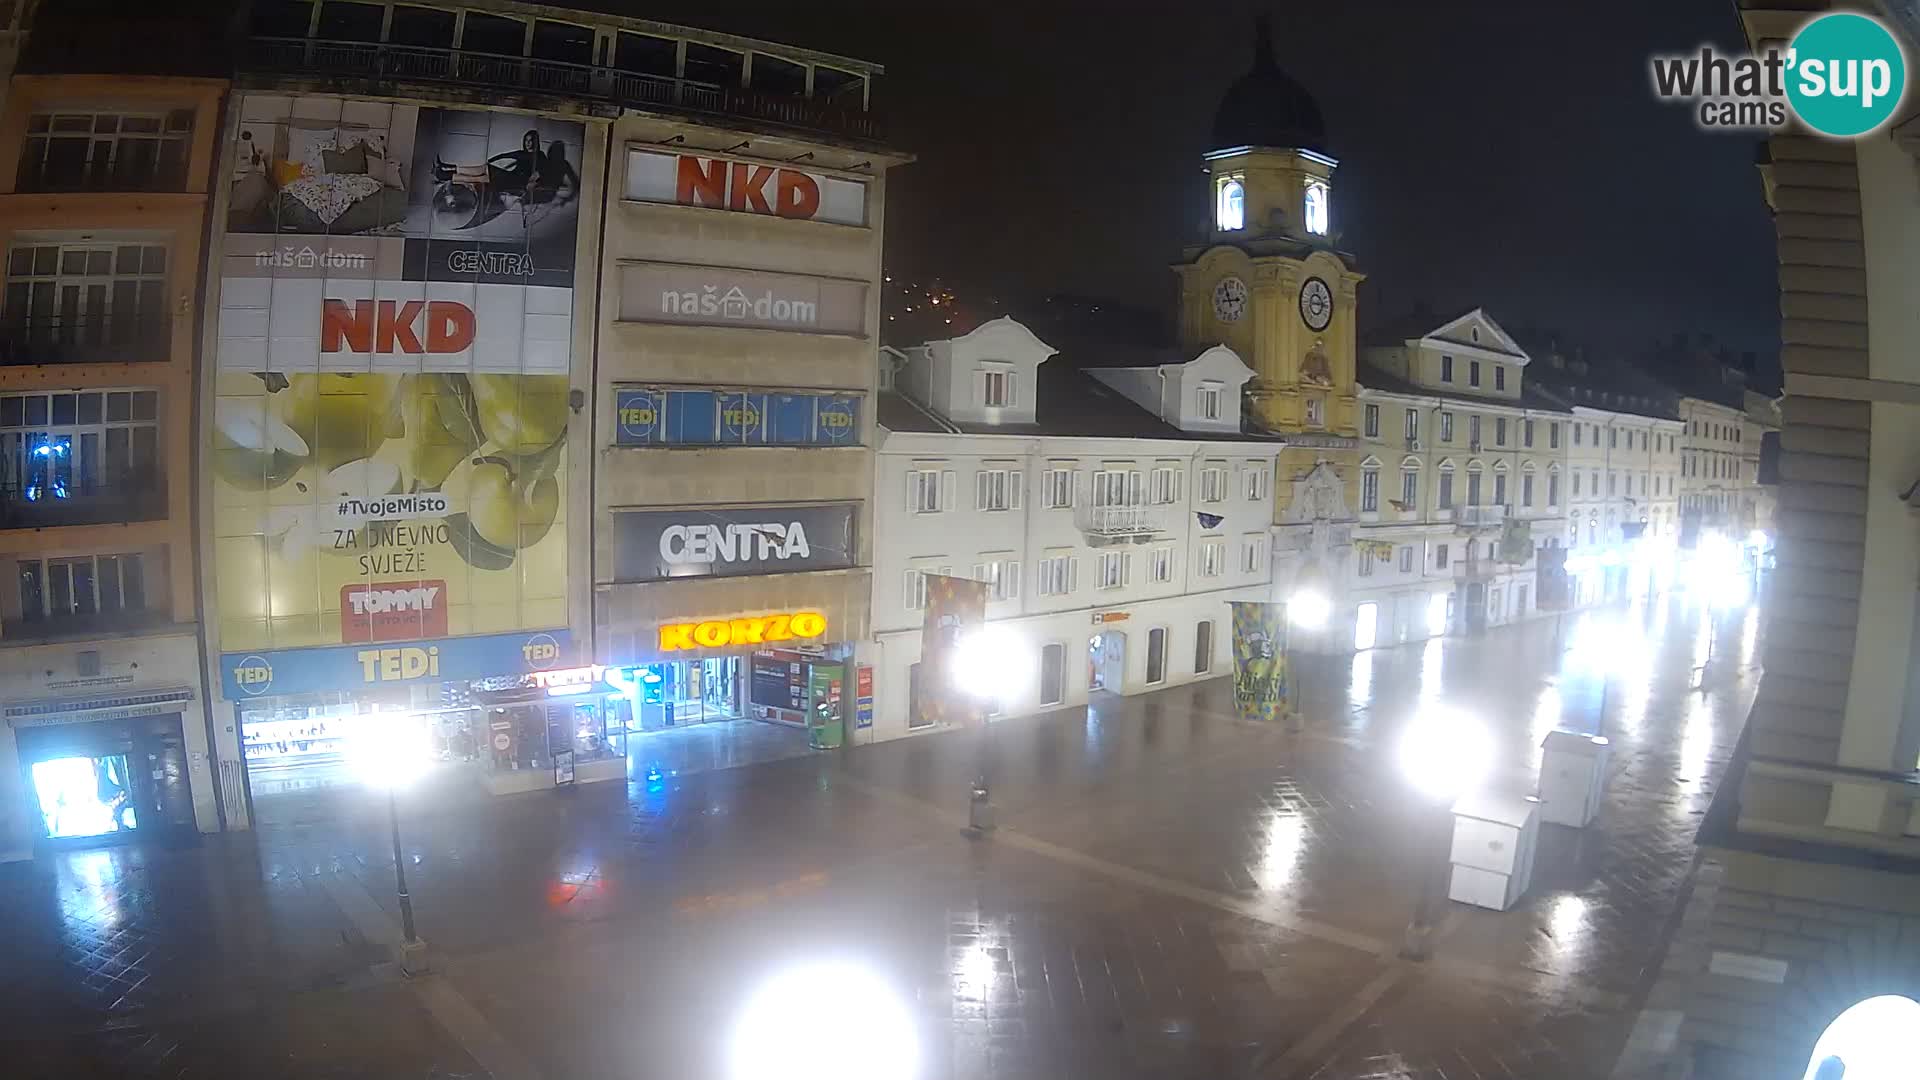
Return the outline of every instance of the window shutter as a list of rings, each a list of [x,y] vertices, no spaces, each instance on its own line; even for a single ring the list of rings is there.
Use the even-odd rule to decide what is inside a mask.
[[[1080,558],[1076,556],[1068,559],[1067,586],[1066,591],[1070,594],[1077,591],[1077,580]]]
[[[976,510],[986,510],[990,504],[991,472],[980,468],[976,473]]]
[[[971,579],[980,582],[986,582],[989,580],[987,574],[987,565],[982,563],[975,563],[971,569]]]
[[[1018,405],[1018,385],[1017,372],[1009,369],[1005,374],[1005,406],[1013,407]]]
[[[954,508],[957,495],[957,483],[955,471],[945,470],[940,473],[940,491],[938,505],[935,510],[944,511]]]
[[[1004,582],[1004,593],[1007,599],[1018,599],[1020,594],[1022,571],[1022,563],[1015,561],[1009,561],[1003,564]]]
[[[1131,506],[1139,505],[1144,502],[1143,493],[1143,477],[1141,472],[1137,470],[1131,470],[1126,474],[1127,496],[1125,504]]]
[[[986,407],[987,401],[986,391],[987,375],[985,369],[976,369],[974,376],[975,395],[976,403],[981,407]]]
[[[907,610],[919,610],[918,597],[918,590],[920,575],[920,570],[909,569],[904,572],[903,591],[904,605]]]
[[[1024,471],[1010,470],[1008,474],[1008,508],[1012,510],[1021,510],[1023,505]]]

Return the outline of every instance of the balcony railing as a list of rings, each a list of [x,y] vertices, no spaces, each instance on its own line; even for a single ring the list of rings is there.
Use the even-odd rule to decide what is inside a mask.
[[[1078,515],[1078,526],[1082,532],[1090,536],[1113,537],[1128,537],[1152,535],[1166,531],[1166,514],[1164,508],[1155,506],[1095,506],[1082,508]]]
[[[92,482],[75,481],[71,487],[61,487],[48,482],[0,485],[0,529],[20,529],[120,523],[155,520],[166,516],[167,505],[164,478],[156,469],[141,469],[119,474],[107,480]]]
[[[376,84],[402,82],[448,83],[470,88],[551,94],[578,99],[596,99],[638,108],[706,114],[827,132],[867,140],[878,140],[882,134],[876,117],[870,112],[833,105],[819,99],[785,96],[667,76],[651,75],[612,68],[525,57],[499,56],[448,49],[380,43],[257,37],[246,42],[240,67],[245,71],[299,76],[314,75],[364,79]]]
[[[1454,521],[1463,529],[1498,527],[1505,522],[1507,516],[1505,505],[1460,506],[1454,513]]]
[[[85,363],[147,363],[168,361],[171,353],[171,326],[168,317],[144,314],[132,316],[66,319],[57,317],[20,322],[0,320],[0,366],[22,366]]]

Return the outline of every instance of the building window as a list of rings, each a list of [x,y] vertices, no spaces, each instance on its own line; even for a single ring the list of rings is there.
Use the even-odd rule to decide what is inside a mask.
[[[951,503],[953,473],[949,470],[929,469],[911,470],[907,475],[909,504],[915,514],[939,513]]]
[[[925,610],[928,600],[928,577],[933,575],[950,576],[952,567],[948,566],[930,567],[906,570],[903,588],[904,603],[907,610],[914,611]]]
[[[1560,429],[1558,423],[1554,422],[1549,424],[1548,428],[1549,436],[1549,449],[1558,449],[1560,446]]]
[[[1050,468],[1043,473],[1043,507],[1050,509],[1071,508],[1074,504],[1074,470],[1067,468]]]
[[[1402,485],[1400,502],[1404,504],[1402,510],[1410,511],[1416,509],[1418,505],[1419,471],[1414,469],[1402,469]]]
[[[1123,587],[1127,582],[1130,559],[1127,553],[1110,551],[1099,554],[1097,589],[1113,589]]]
[[[137,552],[43,560],[23,560],[19,561],[21,618],[29,624],[144,611],[146,607],[143,558]]]
[[[1502,447],[1507,446],[1507,419],[1503,417],[1495,418],[1495,445]]]
[[[984,511],[1016,510],[1021,508],[1024,476],[1020,471],[1004,468],[982,468],[976,474],[976,509]]]
[[[1364,435],[1369,438],[1377,438],[1379,434],[1379,407],[1374,404],[1367,404],[1364,408]]]
[[[1216,224],[1219,231],[1234,231],[1244,227],[1245,213],[1245,195],[1243,182],[1236,178],[1227,178],[1220,183],[1216,211]]]
[[[1316,396],[1309,396],[1305,402],[1305,423],[1309,426],[1317,427],[1324,426],[1325,420],[1325,403],[1323,398]]]
[[[983,582],[989,586],[988,597],[990,601],[1002,601],[1019,598],[1021,564],[1010,557],[1002,557],[973,565],[973,580]]]
[[[1210,539],[1199,544],[1197,572],[1200,577],[1219,577],[1224,571],[1224,541],[1220,539]]]
[[[1250,502],[1262,501],[1267,497],[1269,474],[1264,463],[1253,463],[1245,470],[1245,499]]]
[[[104,112],[42,113],[30,115],[15,189],[21,192],[57,192],[102,191],[124,192],[185,190],[194,116],[192,108],[159,112],[125,113]]]
[[[1522,505],[1531,508],[1534,503],[1534,477],[1531,473],[1522,475]]]
[[[1449,564],[1449,545],[1443,542],[1435,545],[1435,568],[1444,570]]]
[[[1150,474],[1150,503],[1164,505],[1179,502],[1181,494],[1181,470],[1177,467],[1160,466],[1153,469]]]
[[[1140,474],[1130,470],[1106,469],[1093,473],[1094,506],[1099,507],[1139,505],[1142,501],[1144,493],[1141,487]]]
[[[1579,498],[1581,494],[1581,474],[1575,469],[1572,473],[1572,494],[1575,498]]]
[[[1245,573],[1258,573],[1262,568],[1265,558],[1265,533],[1252,533],[1243,536],[1241,570]]]
[[[1454,358],[1450,355],[1443,354],[1441,357],[1440,378],[1443,383],[1452,383],[1454,379]]]
[[[1451,510],[1453,506],[1453,472],[1449,469],[1443,469],[1440,474],[1438,487],[1437,508],[1441,510]]]
[[[1467,505],[1472,508],[1481,505],[1482,483],[1482,472],[1477,468],[1469,467],[1467,479]]]
[[[1577,423],[1572,425],[1572,444],[1577,447],[1582,445],[1583,441],[1583,426]]]
[[[0,395],[0,501],[25,509],[29,505],[56,512],[58,508],[107,512],[102,521],[137,520],[139,508],[160,506],[160,461],[157,446],[158,392],[151,389]],[[81,503],[90,496],[113,496],[108,502]]]
[[[123,358],[161,360],[168,356],[166,288],[168,251],[163,244],[42,244],[14,246],[9,253],[3,318],[9,334],[21,337],[28,348],[52,350],[61,347],[77,349],[121,347],[151,352]]]
[[[1379,499],[1379,470],[1370,468],[1362,470],[1361,479],[1361,511],[1366,512],[1377,512]]]
[[[1307,185],[1304,195],[1304,216],[1306,228],[1309,233],[1323,236],[1328,233],[1330,220],[1329,191],[1324,183],[1312,182]]]
[[[1166,644],[1167,632],[1165,628],[1156,627],[1149,630],[1145,681],[1149,685],[1157,684],[1165,681],[1166,655]]]
[[[1481,386],[1481,361],[1470,359],[1468,373],[1470,387],[1477,387]]]
[[[1222,386],[1217,383],[1202,383],[1197,390],[1197,410],[1200,420],[1217,421],[1221,419],[1221,408]]]
[[[1069,595],[1074,591],[1077,561],[1069,554],[1051,554],[1039,561],[1037,568],[1037,588],[1040,595],[1047,596]]]
[[[1525,419],[1522,425],[1522,440],[1524,448],[1532,448],[1535,443],[1535,421],[1531,419]]]
[[[1155,583],[1167,583],[1173,581],[1173,552],[1171,546],[1161,546],[1155,548],[1149,555],[1151,581]]]
[[[1204,503],[1219,503],[1226,499],[1228,469],[1222,465],[1209,465],[1201,469],[1199,477],[1200,501]]]
[[[1213,655],[1213,631],[1214,625],[1211,620],[1201,620],[1196,626],[1194,669],[1195,674],[1207,674],[1211,670]]]
[[[1502,365],[1495,364],[1493,368],[1494,374],[1495,390],[1506,390],[1506,368]]]
[[[1469,442],[1472,449],[1479,449],[1482,443],[1481,416],[1476,413],[1468,417],[1469,429]]]
[[[982,406],[990,408],[1010,407],[1014,402],[1013,371],[1005,369],[987,369],[982,371],[981,386]]]
[[[1494,473],[1493,505],[1502,506],[1506,505],[1507,485],[1507,474],[1498,472]]]
[[[1607,475],[1607,494],[1611,496],[1616,494],[1617,480],[1617,473],[1609,471]]]
[[[1409,448],[1416,446],[1419,432],[1419,412],[1415,409],[1410,408],[1405,410],[1404,417],[1404,432]]]
[[[1368,550],[1360,550],[1356,558],[1356,573],[1359,578],[1371,578],[1374,574],[1375,556]]]
[[[1411,544],[1399,548],[1398,555],[1398,568],[1401,573],[1408,574],[1413,572],[1413,561],[1415,549]]]
[[[1451,444],[1454,438],[1454,415],[1450,412],[1443,411],[1439,413],[1440,429],[1440,442]]]
[[[1558,474],[1549,474],[1548,481],[1548,493],[1547,506],[1556,508],[1559,504],[1559,482],[1560,478]]]
[[[1608,432],[1608,448],[1611,449],[1617,448],[1618,437],[1618,429],[1609,427]]]

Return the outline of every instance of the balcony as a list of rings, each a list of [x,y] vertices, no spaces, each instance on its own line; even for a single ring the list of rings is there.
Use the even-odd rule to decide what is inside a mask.
[[[299,38],[253,37],[243,45],[239,67],[244,72],[300,77],[321,76],[365,81],[369,90],[389,90],[396,83],[444,84],[474,90],[519,92],[598,101],[645,110],[687,113],[824,132],[866,141],[878,141],[883,135],[876,116],[862,109],[844,107],[816,98],[781,95],[669,76],[644,74],[606,66],[378,42],[329,41]]]
[[[1130,539],[1145,539],[1165,532],[1167,524],[1166,508],[1157,506],[1096,506],[1081,508],[1076,515],[1076,523],[1081,532],[1091,539],[1102,538],[1111,541],[1122,541]]]
[[[1475,505],[1461,507],[1454,511],[1454,521],[1464,530],[1501,527],[1507,518],[1506,506],[1501,505]]]
[[[0,321],[0,366],[30,366],[87,363],[160,363],[171,359],[171,320],[164,316],[143,314],[129,317],[67,318],[54,317],[17,322]]]
[[[28,486],[0,485],[0,528],[8,530],[138,522],[165,518],[167,510],[165,482],[157,470],[143,469],[116,476],[110,481],[77,486],[66,494],[58,494],[44,483]]]

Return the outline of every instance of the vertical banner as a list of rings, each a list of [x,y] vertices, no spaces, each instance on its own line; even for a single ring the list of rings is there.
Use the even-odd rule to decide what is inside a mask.
[[[1247,720],[1272,721],[1280,719],[1288,705],[1292,690],[1286,650],[1286,613],[1284,604],[1230,601],[1232,615],[1235,699],[1240,716]]]
[[[962,637],[984,625],[988,583],[968,579],[941,575],[926,575],[927,593],[918,698],[914,703],[916,724],[971,725],[985,720],[982,700],[959,687],[954,676],[955,652]]]
[[[574,267],[580,196],[582,124],[508,112],[427,108],[371,101],[249,93],[239,97],[227,216],[220,240],[221,290],[209,467],[222,651],[240,654],[355,643],[426,642],[449,637],[564,628],[568,625],[566,500]]]

